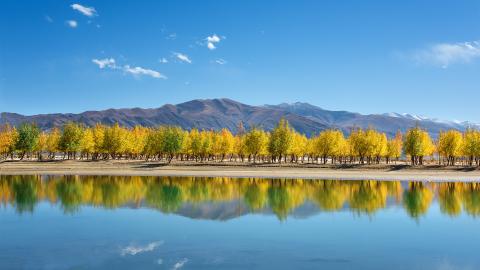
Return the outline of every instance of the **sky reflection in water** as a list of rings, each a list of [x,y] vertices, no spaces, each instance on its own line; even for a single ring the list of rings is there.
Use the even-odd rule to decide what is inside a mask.
[[[386,269],[478,269],[480,262],[476,253],[479,246],[480,183],[433,183],[386,181],[361,181],[254,179],[175,177],[64,176],[0,176],[0,233],[0,269],[101,269],[105,268],[124,269],[249,269]]]

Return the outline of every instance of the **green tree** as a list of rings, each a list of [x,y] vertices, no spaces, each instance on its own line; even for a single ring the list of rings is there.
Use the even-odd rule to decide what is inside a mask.
[[[17,140],[15,144],[15,149],[20,152],[20,159],[23,160],[26,153],[31,153],[36,149],[40,135],[40,131],[36,125],[31,123],[23,123],[18,129],[18,133]]]
[[[185,137],[184,131],[181,128],[173,126],[168,126],[163,129],[163,152],[168,155],[168,163],[170,163],[174,157],[175,155],[179,154],[182,149],[183,141]]]
[[[62,133],[60,137],[59,146],[59,150],[64,152],[69,160],[71,158],[76,159],[76,153],[81,150],[81,146],[83,135],[83,129],[78,123],[70,122],[64,125]]]
[[[427,131],[424,130],[417,126],[408,130],[405,136],[404,145],[404,152],[410,156],[411,161],[412,165],[423,165],[424,157],[432,154],[434,150],[434,145]]]

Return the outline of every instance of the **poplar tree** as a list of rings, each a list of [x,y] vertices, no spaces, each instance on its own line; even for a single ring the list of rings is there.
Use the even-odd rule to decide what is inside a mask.
[[[410,157],[412,165],[423,165],[425,156],[429,156],[433,153],[434,149],[434,145],[428,133],[424,130],[417,126],[408,130],[405,136],[404,145],[404,152]]]
[[[59,150],[64,152],[69,160],[71,158],[76,159],[76,155],[81,149],[81,144],[83,136],[83,129],[78,123],[70,122],[64,125],[62,133],[60,137],[59,144]]]
[[[286,157],[289,152],[291,145],[292,147],[293,131],[289,125],[288,121],[282,118],[277,125],[273,130],[271,134],[268,150],[271,155],[273,160],[277,160],[281,163],[283,157],[286,161]]]
[[[440,132],[437,144],[437,150],[439,154],[439,158],[443,156],[446,160],[446,165],[454,165],[457,157],[461,156],[463,148],[463,139],[462,134],[458,131],[454,130],[450,130],[445,132],[442,131]]]
[[[9,155],[13,158],[13,154],[15,149],[15,145],[18,138],[18,133],[16,129],[8,124],[6,124],[0,127],[0,155],[4,158],[6,159]]]
[[[266,133],[262,130],[255,127],[253,127],[250,131],[245,134],[245,143],[246,151],[249,156],[249,162],[253,157],[253,162],[255,163],[258,155],[264,153],[267,148],[268,144],[268,137]]]
[[[27,153],[32,153],[36,149],[38,142],[40,131],[36,125],[31,123],[22,123],[18,129],[18,134],[15,145],[15,149],[20,152],[20,158],[22,161]]]

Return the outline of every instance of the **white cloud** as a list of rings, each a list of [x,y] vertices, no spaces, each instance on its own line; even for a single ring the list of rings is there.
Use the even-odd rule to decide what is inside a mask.
[[[76,28],[78,25],[77,21],[73,20],[67,20],[66,23],[69,27],[74,28]]]
[[[172,33],[170,34],[165,38],[168,40],[175,40],[177,38],[177,34],[176,33]]]
[[[183,267],[188,261],[188,260],[189,259],[185,258],[176,263],[174,265],[172,268],[172,270],[177,270]]]
[[[96,64],[101,69],[108,68],[116,70],[120,70],[124,71],[124,72],[135,76],[139,76],[144,75],[149,76],[155,78],[163,79],[167,79],[167,77],[159,72],[154,70],[136,66],[137,67],[133,67],[129,65],[119,66],[116,65],[116,63],[115,59],[111,58],[106,58],[104,59],[92,59],[92,62]]]
[[[173,54],[177,57],[176,58],[183,62],[187,62],[187,63],[191,64],[192,62],[189,57],[185,54],[179,53],[175,53]]]
[[[106,67],[112,68],[116,68],[115,60],[112,58],[106,58],[104,59],[92,59],[92,62],[98,65],[100,69],[102,69]]]
[[[159,72],[154,70],[142,68],[143,67],[130,67],[129,65],[125,65],[123,68],[124,71],[131,74],[136,75],[145,75],[150,76],[156,78],[167,79],[167,77]]]
[[[207,37],[207,41],[210,42],[215,43],[220,42],[220,37],[219,37],[215,34],[211,36],[209,36]]]
[[[210,50],[212,50],[216,49],[216,47],[213,43],[209,42],[208,41],[207,46]]]
[[[220,59],[216,59],[215,62],[216,63],[222,65],[226,64],[228,62],[226,60],[219,58]]]
[[[418,51],[413,55],[414,60],[419,63],[426,64],[430,64],[444,68],[446,68],[452,64],[459,63],[468,63],[480,57],[480,41],[472,41],[474,42],[452,43],[442,43],[436,44],[426,49]]]
[[[165,58],[161,58],[160,60],[159,58],[159,62],[163,64],[169,63],[167,62],[169,61]]]
[[[217,49],[216,48],[215,43],[219,43],[221,40],[221,38],[215,34],[211,35],[213,36],[209,36],[206,38],[207,44],[207,48],[211,50]]]
[[[158,242],[153,242],[148,244],[145,246],[135,246],[131,245],[126,247],[121,250],[121,255],[123,256],[128,255],[132,255],[132,256],[136,255],[140,253],[149,252],[154,250],[162,244],[164,243],[160,241],[156,241]]]
[[[94,7],[86,7],[79,4],[73,4],[71,5],[72,9],[76,10],[86,16],[91,17],[99,15],[97,13],[97,12]]]

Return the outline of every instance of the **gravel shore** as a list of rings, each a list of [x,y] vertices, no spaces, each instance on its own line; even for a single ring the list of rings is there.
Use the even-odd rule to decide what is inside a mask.
[[[404,165],[385,165],[321,166],[315,164],[283,165],[272,164],[264,165],[226,164],[220,164],[210,163],[206,164],[190,163],[179,163],[167,165],[163,163],[138,161],[63,161],[43,162],[21,161],[5,161],[0,163],[0,175],[50,174],[55,175],[118,175],[175,176],[224,177],[293,178],[322,179],[365,180],[401,180],[424,181],[480,181],[480,169],[457,167],[442,167],[436,166],[412,167]]]

